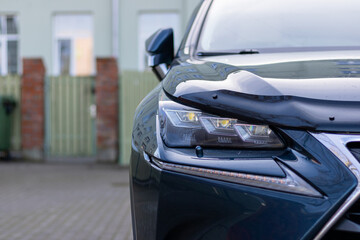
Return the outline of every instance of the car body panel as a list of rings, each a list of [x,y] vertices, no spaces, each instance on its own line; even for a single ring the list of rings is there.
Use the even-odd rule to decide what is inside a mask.
[[[131,165],[133,192],[133,203],[136,215],[136,225],[142,227],[137,231],[138,239],[238,239],[239,234],[244,237],[240,239],[263,239],[265,233],[272,237],[268,239],[312,239],[324,223],[334,212],[355,187],[356,181],[347,168],[336,162],[327,150],[314,148],[314,152],[325,153],[316,155],[321,164],[317,165],[304,156],[298,153],[297,160],[283,158],[280,160],[297,171],[310,182],[315,183],[318,188],[327,195],[323,198],[313,198],[224,182],[161,170],[147,160],[141,152],[133,152]],[[314,144],[307,136],[298,141],[304,144]],[[296,137],[299,133],[291,133]],[[173,159],[163,159],[169,162]],[[317,147],[324,148],[317,143]],[[255,161],[253,167],[257,167]]]
[[[336,60],[324,60],[301,62],[290,62],[242,67],[214,62],[199,62],[190,64],[186,62],[173,67],[162,83],[165,92],[175,101],[201,109],[211,113],[237,118],[244,121],[258,123],[263,123],[275,126],[293,128],[300,128],[315,131],[350,132],[360,132],[360,97],[358,93],[360,89],[360,80],[356,72],[352,73],[346,72],[352,67],[348,63],[359,64],[360,60],[343,58]]]
[[[198,56],[196,50],[198,36],[212,0],[204,0],[198,8],[198,14],[193,16],[180,49],[163,81],[139,104],[135,114],[132,141],[132,151],[130,165],[130,175],[133,227],[134,237],[139,240],[188,239],[200,240],[271,239],[314,239],[354,191],[358,183],[356,177],[340,159],[313,136],[313,132],[360,133],[360,49],[321,49],[317,48],[290,52],[286,49],[280,51],[246,55]],[[279,149],[256,149],[203,148],[203,156],[197,156],[195,148],[173,148],[165,145],[159,130],[159,96],[164,92],[170,100],[191,109],[196,108],[208,114],[234,118],[249,124],[269,125],[286,147]],[[310,185],[321,195],[316,197],[262,188],[224,180],[217,180],[206,177],[162,169],[158,161],[181,166],[282,178],[286,174],[281,166],[285,166]]]
[[[280,129],[276,130],[283,135],[290,147],[282,151],[272,152],[271,154],[259,153],[246,155],[244,150],[239,158],[238,151],[231,150],[223,151],[222,158],[216,151],[204,149],[205,155],[213,165],[209,165],[206,160],[196,159],[195,150],[166,148],[157,134],[156,125],[158,96],[161,89],[160,85],[139,105],[135,120],[131,164],[132,196],[137,229],[137,239],[213,239],[239,239],[235,236],[241,233],[249,239],[260,239],[266,231],[275,239],[311,239],[356,186],[356,180],[349,170],[337,160],[335,156],[308,133],[303,131]],[[226,169],[223,158],[232,159],[233,170],[264,174],[257,164],[261,164],[265,161],[279,161],[288,166],[313,185],[317,189],[324,194],[324,198],[314,198],[251,187],[239,184],[229,183],[161,170],[151,162],[151,157],[159,158],[163,161],[186,164],[191,166],[221,166]],[[241,162],[253,161],[253,164],[241,169]],[[248,202],[252,203],[247,207]]]

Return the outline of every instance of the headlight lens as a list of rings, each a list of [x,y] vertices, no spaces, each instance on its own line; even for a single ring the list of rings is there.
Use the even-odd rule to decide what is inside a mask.
[[[161,135],[165,143],[170,147],[192,147],[196,146],[211,147],[246,148],[281,148],[284,146],[282,142],[272,130],[267,125],[254,125],[241,122],[236,119],[228,118],[224,118],[204,113],[198,110],[187,107],[169,100],[164,94],[160,94],[159,113]]]

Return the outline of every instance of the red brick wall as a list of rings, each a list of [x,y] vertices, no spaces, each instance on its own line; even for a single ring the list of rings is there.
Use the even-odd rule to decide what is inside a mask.
[[[118,83],[119,77],[116,59],[112,58],[97,58],[96,65],[97,65],[96,88],[95,90],[96,94],[97,118],[96,122],[97,138],[97,155],[98,161],[108,161],[113,162],[117,161],[118,155]]]
[[[42,59],[23,59],[23,72],[21,90],[21,126],[22,148],[25,158],[29,158],[35,160],[43,160],[44,132],[44,90],[45,68]]]

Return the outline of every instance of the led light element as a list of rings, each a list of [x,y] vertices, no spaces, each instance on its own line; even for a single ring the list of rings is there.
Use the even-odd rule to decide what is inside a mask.
[[[179,118],[182,122],[198,122],[199,120],[199,116],[200,114],[195,112],[185,111],[177,111],[177,114]]]
[[[276,142],[281,144],[281,143],[273,132],[269,127],[270,126],[258,125],[241,124],[237,124],[236,123],[235,128],[241,139],[246,142],[263,143],[272,142],[272,143]]]
[[[166,97],[165,93],[161,92],[160,97],[158,114],[160,126],[160,134],[165,144],[169,147],[195,147],[197,146],[208,147],[243,148],[258,148],[269,149],[282,148],[284,145],[274,132],[267,126],[245,124],[236,119],[220,117],[202,112],[200,110],[185,106],[172,101]]]
[[[201,127],[199,120],[200,115],[201,117],[201,112],[192,111],[176,110],[165,110],[166,115],[173,125],[178,127],[197,128]]]
[[[233,124],[237,122],[235,119],[213,118],[212,119],[213,124],[217,127],[215,128],[224,129],[231,129],[233,128]]]
[[[221,118],[215,117],[200,117],[200,120],[206,131],[210,134],[222,135],[231,136],[237,136],[237,134],[233,126],[237,123],[236,119]]]
[[[283,178],[257,175],[217,170],[195,167],[182,165],[163,162],[159,160],[152,158],[153,163],[162,169],[186,174],[202,177],[218,180],[241,184],[256,187],[302,195],[314,197],[322,197],[323,195],[316,190],[314,188],[284,165],[280,163],[279,164],[285,173],[287,177]]]

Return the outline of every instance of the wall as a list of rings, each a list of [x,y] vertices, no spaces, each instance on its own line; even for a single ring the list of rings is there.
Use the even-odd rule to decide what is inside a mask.
[[[52,75],[53,53],[53,15],[57,13],[92,13],[94,17],[94,38],[95,46],[94,53],[95,57],[107,57],[112,56],[113,41],[112,38],[112,5],[114,0],[21,0],[1,0],[0,14],[15,14],[19,16],[20,35],[20,57],[39,57],[43,58],[48,75]],[[118,23],[119,29],[119,63],[120,69],[131,70],[137,70],[138,64],[138,55],[137,51],[138,43],[138,15],[142,12],[150,12],[154,13],[168,11],[179,13],[181,23],[182,35],[184,31],[187,21],[193,10],[200,0],[115,0],[118,1],[119,11]]]
[[[134,0],[131,1],[127,0],[119,0],[120,2],[119,6],[120,18],[120,54],[119,61],[121,66],[120,70],[124,69],[129,70],[137,70],[138,64],[138,26],[138,17],[141,12],[155,13],[168,12],[172,12],[179,13],[181,24],[181,31],[180,35],[182,36],[186,27],[189,18],[193,10],[200,0]]]
[[[0,0],[0,14],[16,14],[19,20],[20,58],[43,58],[47,75],[52,75],[53,65],[53,16],[57,13],[91,13],[94,17],[94,53],[95,57],[108,57],[113,55],[113,26],[112,22],[114,9],[112,9],[113,1],[118,1],[118,43],[119,47],[117,55],[119,56],[118,62],[121,78],[122,85],[120,90],[121,96],[120,95],[121,127],[124,129],[120,131],[122,141],[120,144],[122,149],[120,162],[126,164],[128,160],[131,140],[129,136],[131,135],[133,113],[137,105],[144,96],[158,83],[150,72],[140,73],[136,72],[138,68],[138,18],[141,13],[158,13],[169,12],[178,13],[180,18],[180,36],[183,35],[189,18],[193,10],[201,0],[89,0]],[[126,100],[132,103],[128,105],[124,105]],[[130,96],[126,93],[134,93]]]
[[[201,0],[135,0],[131,1],[127,0],[119,0],[120,26],[120,53],[119,58],[121,79],[120,96],[120,141],[119,145],[120,153],[119,163],[125,165],[129,164],[131,145],[131,133],[133,125],[133,115],[138,104],[159,82],[155,77],[152,72],[147,71],[143,73],[137,72],[138,68],[138,39],[139,15],[142,13],[162,13],[167,12],[178,13],[180,18],[180,37],[181,39],[187,25],[188,20],[196,6],[200,3]]]
[[[36,0],[1,0],[0,14],[16,14],[19,18],[19,22],[20,32],[19,36],[20,40],[20,56],[26,58],[37,57],[41,57],[44,61],[48,74],[52,75],[53,26],[53,15],[57,13],[92,13],[94,17],[94,39],[95,43],[94,52],[95,56],[111,56],[111,24],[111,0]]]

